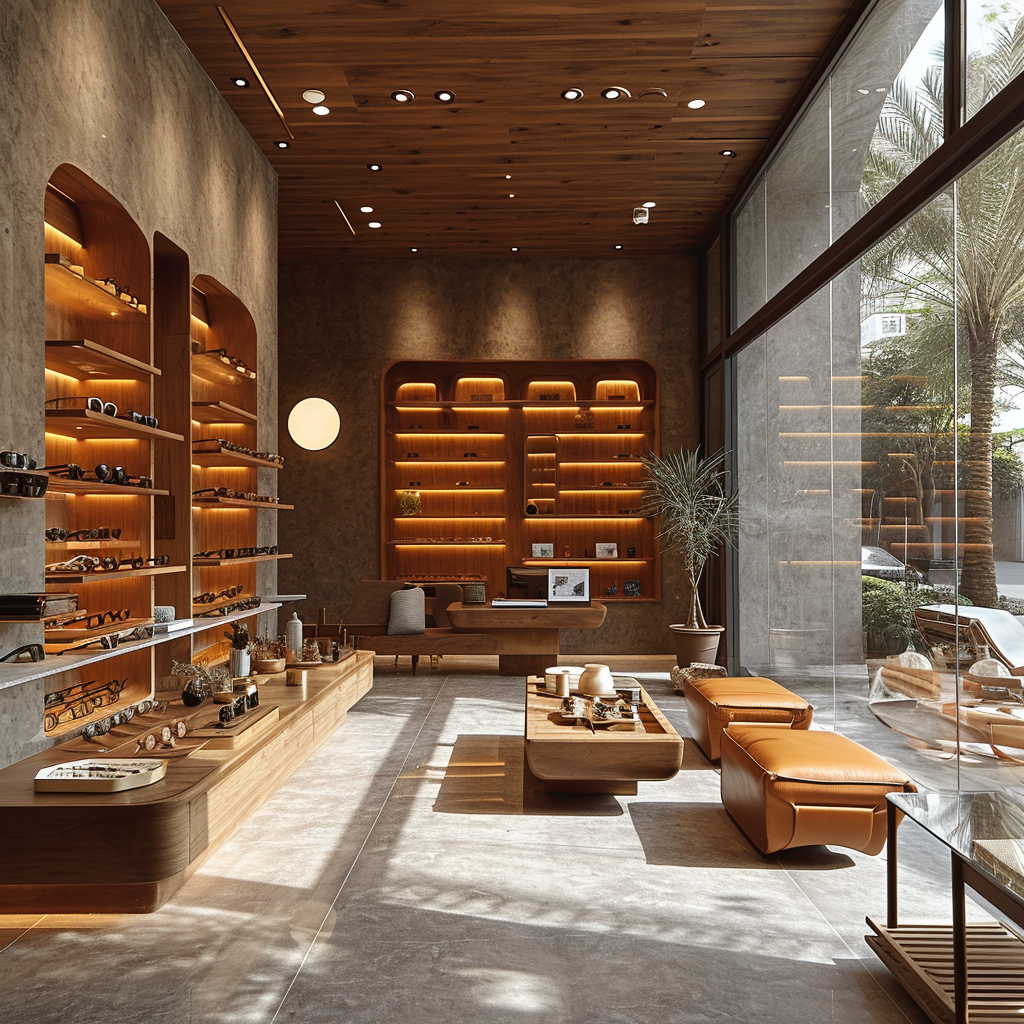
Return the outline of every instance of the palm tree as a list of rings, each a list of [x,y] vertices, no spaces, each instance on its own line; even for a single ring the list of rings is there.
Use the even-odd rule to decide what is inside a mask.
[[[1024,321],[1024,133],[1018,133],[902,226],[865,258],[862,265],[869,289],[901,304],[919,319],[918,340],[931,359],[946,362],[939,372],[950,372],[954,355],[953,338],[965,339],[970,392],[970,430],[964,469],[965,492],[962,593],[981,606],[998,604],[992,534],[992,436],[996,387],[1004,381],[1000,356],[1021,341]],[[909,88],[898,79],[884,105],[865,166],[862,195],[871,206],[942,143],[941,68],[932,67],[917,88]],[[1024,68],[1024,21],[996,27],[992,52],[968,61],[968,109],[975,112]]]

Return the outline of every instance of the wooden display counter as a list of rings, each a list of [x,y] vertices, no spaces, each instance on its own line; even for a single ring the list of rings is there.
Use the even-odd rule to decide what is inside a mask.
[[[35,793],[33,779],[41,767],[89,756],[80,738],[32,756],[0,771],[0,819],[5,823],[0,841],[0,913],[117,913],[154,911],[170,898],[202,863],[344,722],[347,712],[372,686],[372,653],[358,651],[346,661],[309,670],[305,687],[287,687],[284,674],[260,678],[261,708],[276,707],[276,721],[262,726],[252,742],[231,746],[206,744],[182,756],[169,756],[166,777],[151,786],[117,793]],[[172,708],[189,719],[189,737],[216,721],[220,706],[208,701],[196,709]],[[157,717],[151,714],[134,719],[131,725],[143,736]]]

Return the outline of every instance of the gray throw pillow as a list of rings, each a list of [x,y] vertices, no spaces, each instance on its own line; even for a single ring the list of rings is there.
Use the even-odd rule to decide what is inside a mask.
[[[425,629],[425,609],[424,592],[420,587],[411,589],[395,591],[391,595],[388,628],[388,635],[423,634]]]

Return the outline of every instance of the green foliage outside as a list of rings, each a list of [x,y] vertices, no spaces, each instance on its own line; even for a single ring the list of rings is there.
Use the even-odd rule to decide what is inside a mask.
[[[915,625],[914,609],[926,604],[953,603],[953,595],[949,588],[922,586],[909,588],[900,583],[863,575],[862,580],[862,623],[865,639],[865,652],[868,657],[880,657],[901,653],[909,648],[927,653],[922,639]],[[959,605],[970,605],[972,601],[961,595],[958,601]]]

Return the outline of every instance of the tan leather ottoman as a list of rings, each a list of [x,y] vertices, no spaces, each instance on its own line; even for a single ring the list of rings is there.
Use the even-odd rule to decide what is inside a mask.
[[[843,846],[874,855],[880,853],[886,841],[886,795],[891,792],[917,791],[909,776],[859,744],[837,733],[814,731],[794,731],[783,726],[738,724],[729,726],[721,736],[721,789],[723,805],[756,847],[766,854],[789,848],[821,844]]]
[[[794,728],[804,730],[810,726],[813,708],[806,700],[770,679],[762,677],[714,677],[692,680],[683,674],[683,686],[691,732],[696,743],[712,762],[720,758],[720,739],[722,730],[731,722],[782,723]]]

